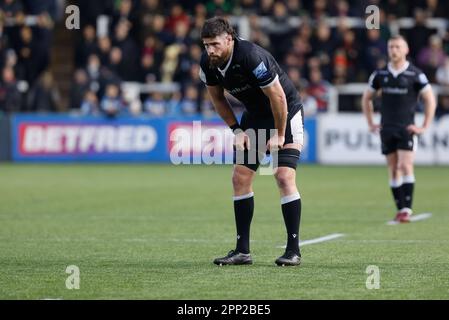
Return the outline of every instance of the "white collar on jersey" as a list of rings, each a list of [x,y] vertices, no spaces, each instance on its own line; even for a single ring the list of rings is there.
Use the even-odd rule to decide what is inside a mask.
[[[409,67],[410,63],[407,61],[406,61],[403,67],[399,69],[394,69],[391,63],[392,62],[388,63],[388,66],[387,66],[390,73],[396,78],[399,74],[403,72]]]
[[[230,65],[233,57],[233,52],[234,48],[232,48],[232,51],[229,59],[228,62],[223,70],[218,67],[219,68],[217,68],[224,78],[226,72]]]

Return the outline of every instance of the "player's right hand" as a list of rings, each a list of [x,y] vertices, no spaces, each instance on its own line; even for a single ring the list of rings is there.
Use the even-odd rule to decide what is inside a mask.
[[[373,124],[369,125],[369,128],[370,132],[375,133],[379,133],[379,132],[381,128],[381,126],[377,124]]]
[[[234,140],[234,144],[236,148],[236,150],[242,151],[246,149],[247,150],[251,149],[250,148],[250,142],[249,137],[245,132],[241,130],[236,130],[239,131],[235,133]]]

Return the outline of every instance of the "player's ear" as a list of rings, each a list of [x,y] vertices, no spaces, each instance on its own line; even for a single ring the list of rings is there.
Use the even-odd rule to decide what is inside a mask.
[[[409,53],[409,48],[408,44],[404,39],[403,43],[404,42],[405,51],[405,55],[408,55]]]

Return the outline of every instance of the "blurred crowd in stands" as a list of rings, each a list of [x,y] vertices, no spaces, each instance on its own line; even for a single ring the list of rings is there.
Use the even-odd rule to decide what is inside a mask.
[[[147,114],[156,116],[177,115],[213,114],[213,108],[199,77],[199,61],[203,49],[200,37],[200,31],[205,19],[217,15],[232,17],[247,17],[249,22],[249,39],[270,51],[295,83],[303,99],[306,115],[327,111],[330,90],[332,86],[356,82],[366,82],[371,72],[387,63],[387,40],[391,34],[390,26],[403,17],[411,17],[415,21],[411,26],[399,30],[409,41],[410,49],[409,59],[424,71],[432,83],[449,86],[449,1],[437,0],[284,0],[207,0],[203,1],[135,0],[81,0],[69,2],[79,6],[81,14],[81,30],[76,31],[75,60],[66,62],[75,65],[68,106],[58,106],[61,98],[57,83],[48,69],[53,30],[59,2],[55,0],[2,0],[0,7],[0,65],[2,70],[0,88],[0,111],[36,111],[79,110],[83,114]],[[168,83],[177,82],[181,89],[169,93],[158,91],[141,94],[137,106],[126,101],[122,87],[122,82],[138,82],[142,84]],[[380,29],[367,30],[364,23],[358,27],[350,27],[348,18],[365,18],[365,8],[372,3],[380,8]],[[442,18],[446,26],[443,33],[425,24],[430,18]],[[449,113],[449,97],[440,96],[439,113]],[[289,17],[299,17],[302,22],[294,27],[289,21]],[[103,28],[98,19],[102,15],[108,17],[107,27]],[[261,23],[267,17],[271,23]],[[336,18],[332,25],[329,18]],[[238,24],[234,25],[239,33]]]

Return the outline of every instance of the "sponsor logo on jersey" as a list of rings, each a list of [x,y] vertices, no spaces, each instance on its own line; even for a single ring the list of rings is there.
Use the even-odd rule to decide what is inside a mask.
[[[258,80],[262,80],[267,77],[268,73],[268,71],[264,63],[265,62],[261,62],[253,71],[253,73]]]

